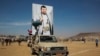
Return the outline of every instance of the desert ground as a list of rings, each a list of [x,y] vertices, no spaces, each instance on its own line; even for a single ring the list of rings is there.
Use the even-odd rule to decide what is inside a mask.
[[[88,42],[84,43],[82,42],[75,41],[71,42],[62,42],[62,44],[64,44],[68,46],[69,54],[68,56],[100,56],[100,44],[99,42],[99,47],[95,47],[95,42]],[[27,47],[27,43],[26,42],[22,42],[20,47],[18,44],[19,43],[13,43],[9,46],[2,46],[0,43],[0,56],[32,56],[31,53],[31,51],[29,47]]]

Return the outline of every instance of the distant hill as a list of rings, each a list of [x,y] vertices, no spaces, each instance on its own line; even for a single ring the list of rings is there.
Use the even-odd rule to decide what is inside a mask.
[[[82,40],[82,38],[83,38],[89,41],[94,41],[95,39],[99,39],[100,41],[100,32],[91,32],[89,33],[80,33],[76,35],[69,38],[69,39],[74,40]]]

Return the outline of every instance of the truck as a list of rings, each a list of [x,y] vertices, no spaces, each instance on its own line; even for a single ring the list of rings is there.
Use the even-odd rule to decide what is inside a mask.
[[[42,36],[37,36],[32,45],[32,55],[34,55],[34,54],[38,56],[54,56],[58,55],[63,56],[67,56],[68,54],[69,53],[66,45],[62,44],[59,42],[58,42],[56,37],[52,35],[40,35]]]

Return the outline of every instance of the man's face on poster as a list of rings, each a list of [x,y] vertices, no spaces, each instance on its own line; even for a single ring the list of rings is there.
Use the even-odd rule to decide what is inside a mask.
[[[47,12],[47,8],[45,7],[46,8],[42,7],[41,10],[41,11],[42,14],[46,14]]]

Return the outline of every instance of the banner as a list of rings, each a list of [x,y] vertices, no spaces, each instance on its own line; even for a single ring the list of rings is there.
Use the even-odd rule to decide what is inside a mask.
[[[32,34],[35,35],[35,34],[42,35],[53,35],[54,31],[53,33],[53,7],[51,6],[39,4],[34,4],[33,2],[32,7]]]

